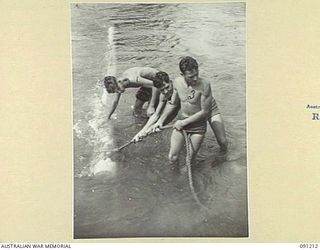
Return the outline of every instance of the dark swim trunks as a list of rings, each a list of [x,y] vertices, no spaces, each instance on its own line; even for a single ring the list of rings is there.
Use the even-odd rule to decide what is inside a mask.
[[[206,124],[207,121],[205,120],[201,120],[203,121],[198,121],[188,125],[183,128],[187,133],[198,134],[205,134],[206,132],[207,125]]]
[[[147,102],[151,100],[152,94],[152,88],[140,87],[136,94],[136,98],[144,102]]]
[[[184,131],[185,129],[187,133],[201,134],[205,134],[206,132],[207,125],[206,124],[206,120],[201,120],[203,121],[198,121],[184,127]],[[209,117],[208,119],[218,114],[220,114],[220,111],[214,98],[213,99],[212,104],[210,110]]]

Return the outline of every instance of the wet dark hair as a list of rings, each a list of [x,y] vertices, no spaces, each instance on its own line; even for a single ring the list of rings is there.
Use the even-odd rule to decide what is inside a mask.
[[[106,76],[104,79],[104,85],[108,93],[113,93],[112,91],[114,88],[114,86],[117,86],[117,79],[113,76]],[[113,86],[110,85],[115,85]]]
[[[198,70],[198,65],[197,61],[193,58],[189,56],[187,56],[185,57],[180,60],[179,67],[181,72],[184,73],[187,71]]]
[[[154,87],[159,88],[161,88],[163,86],[163,82],[167,82],[168,84],[169,80],[169,77],[167,73],[162,71],[158,72],[157,72],[154,79],[153,78],[153,83]]]

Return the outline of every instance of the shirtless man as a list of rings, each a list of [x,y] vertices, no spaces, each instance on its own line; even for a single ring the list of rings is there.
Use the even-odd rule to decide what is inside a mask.
[[[182,75],[174,80],[173,87],[173,93],[170,101],[161,117],[155,125],[161,128],[164,122],[170,114],[174,112],[180,102],[181,108],[181,119],[177,120],[173,126],[174,129],[172,133],[170,146],[169,159],[170,163],[174,165],[178,165],[179,156],[184,144],[184,138],[182,130],[185,130],[189,136],[191,142],[190,145],[191,158],[194,159],[203,141],[206,130],[206,123],[214,108],[214,104],[209,81],[199,77],[198,64],[194,58],[186,57],[180,61],[179,66]]]
[[[136,134],[132,140],[133,142],[137,142],[142,140],[145,136],[153,130],[154,130],[154,125],[157,123],[164,111],[167,103],[171,101],[171,99],[173,92],[173,88],[172,81],[169,81],[169,77],[168,77],[163,81],[154,81],[154,86],[159,89],[160,92],[159,103],[156,109],[154,114],[150,117],[144,127]],[[168,118],[169,122],[176,116],[178,112],[180,107],[178,106],[173,114]],[[162,125],[165,122],[163,121]]]
[[[147,123],[142,130],[137,133],[133,140],[135,142],[139,141],[150,132],[154,132],[160,129],[164,125],[165,121],[170,122],[175,116],[179,110],[179,106],[178,108],[173,114],[170,118],[167,118],[164,110],[167,102],[169,102],[168,106],[170,106],[170,100],[173,92],[172,82],[167,82],[163,81],[158,83],[154,81],[154,86],[158,88],[160,92],[160,98],[159,105],[156,110],[154,114],[150,117]],[[227,142],[225,130],[222,118],[219,110],[215,100],[212,96],[212,101],[209,114],[208,119],[210,126],[216,137],[218,143],[220,147],[221,151],[226,152],[228,143]],[[181,71],[182,76],[185,74]],[[211,90],[210,86],[209,84],[210,92]],[[163,113],[161,116],[161,111]]]
[[[158,79],[160,82],[162,79],[162,72],[150,67],[133,67],[123,72],[122,77],[118,78],[111,76],[106,76],[104,79],[104,85],[108,93],[115,93],[116,96],[112,104],[111,109],[107,117],[109,120],[116,109],[120,99],[121,95],[125,90],[127,88],[139,88],[139,89],[136,95],[136,101],[134,107],[134,115],[138,116],[142,114],[142,108],[145,102],[150,102],[147,111],[147,116],[151,116],[155,111],[156,106],[159,98],[159,90],[153,86],[153,80]]]

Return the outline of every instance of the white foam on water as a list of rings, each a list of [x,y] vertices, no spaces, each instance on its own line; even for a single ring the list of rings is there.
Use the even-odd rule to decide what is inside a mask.
[[[107,177],[111,177],[115,176],[117,167],[116,164],[116,162],[114,162],[109,158],[105,158],[107,159],[100,159],[94,166],[90,168],[91,175],[95,175],[102,174],[109,176]]]
[[[74,136],[78,138],[79,139],[85,140],[88,144],[92,145],[91,140],[91,139],[87,137],[86,132],[88,129],[88,122],[84,120],[80,119],[74,124],[73,128]]]
[[[80,128],[80,124],[78,124],[82,121],[78,121],[73,127],[73,129],[77,137],[80,138],[82,137],[82,132]]]
[[[90,165],[90,175],[105,174],[111,177],[115,175],[117,163],[113,161],[109,158],[105,158],[105,153],[109,152],[115,147],[112,135],[113,133],[113,129],[108,123],[107,119],[108,107],[110,107],[111,101],[112,100],[111,95],[108,94],[104,88],[100,89],[103,85],[99,80],[96,85],[100,88],[96,90],[103,94],[95,94],[91,104],[93,108],[93,117],[88,123],[93,132],[92,140],[94,143],[94,151]],[[107,68],[106,71],[106,75],[116,75],[116,50],[114,44],[114,27],[110,27],[108,30],[108,45],[107,52],[105,56],[105,60]]]
[[[107,99],[108,96],[106,91],[103,91],[103,93],[101,99],[102,104],[106,106],[107,105],[108,97]]]
[[[107,75],[111,75],[116,76],[116,61],[117,63],[116,56],[116,47],[114,43],[114,36],[115,30],[113,26],[110,26],[108,30],[108,49],[109,53],[108,60]]]

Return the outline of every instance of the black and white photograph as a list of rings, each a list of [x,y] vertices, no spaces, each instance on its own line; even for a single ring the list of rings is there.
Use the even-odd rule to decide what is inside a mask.
[[[73,239],[171,237],[249,237],[248,174],[247,156],[246,39],[246,2],[217,2],[213,3],[154,3],[150,4],[134,3],[74,3],[70,5],[73,119]]]

